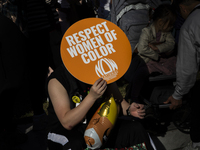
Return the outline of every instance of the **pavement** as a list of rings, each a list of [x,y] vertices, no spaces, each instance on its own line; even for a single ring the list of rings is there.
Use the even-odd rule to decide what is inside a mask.
[[[174,127],[167,131],[165,135],[163,136],[151,136],[152,140],[153,140],[155,145],[156,145],[157,150],[182,150],[182,148],[186,146],[190,141],[190,135],[182,132],[178,130],[173,124],[172,122],[171,126],[174,126]]]

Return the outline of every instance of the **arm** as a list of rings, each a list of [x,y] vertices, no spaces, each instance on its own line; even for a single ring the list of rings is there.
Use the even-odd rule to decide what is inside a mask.
[[[149,36],[150,34],[147,28],[145,28],[141,31],[143,32],[141,33],[137,48],[137,52],[138,51],[140,55],[147,57],[154,60],[158,60],[159,56],[157,52],[155,51],[150,47],[149,46],[149,40],[150,42]]]
[[[198,25],[196,30],[195,27],[196,26],[191,25],[190,27],[189,24],[187,28],[192,27],[192,30],[191,28],[186,30],[185,28],[182,28],[180,34],[179,39],[178,52],[176,70],[176,85],[175,90],[172,96],[171,95],[165,103],[171,102],[170,109],[175,109],[181,105],[183,96],[189,92],[189,91],[194,85],[196,81],[196,77],[199,67],[198,63],[199,65],[198,55],[194,44],[197,40],[198,42],[200,38],[195,38],[194,34],[192,33],[198,33],[199,29]],[[199,34],[195,34],[198,35],[199,37]]]
[[[123,115],[127,115],[126,109],[127,110],[129,108],[130,114],[135,117],[137,117],[141,119],[143,119],[145,114],[144,105],[140,104],[132,103],[131,105],[124,99],[123,98],[123,97],[120,92],[116,83],[115,82],[110,84],[109,83],[106,93],[108,96],[112,94],[113,94],[114,99],[120,104],[121,104],[122,111]],[[130,106],[130,108],[128,107]]]
[[[129,109],[130,115],[131,115],[138,118],[143,119],[145,115],[145,111],[144,106],[143,104],[133,103],[135,102],[131,103],[131,106],[124,98],[123,101],[121,103],[123,114],[123,115],[127,116],[125,115],[128,115],[126,111],[128,109]]]
[[[173,95],[174,98],[177,99],[182,99],[183,95],[187,94],[189,91],[194,85],[196,81],[196,76],[199,69],[198,63],[199,65],[199,63],[197,59],[198,55],[195,46],[192,44],[196,41],[193,37],[189,36],[192,34],[184,30],[180,35],[179,38],[178,52],[176,68],[176,83],[175,91]],[[197,33],[199,32],[197,31],[196,31]]]
[[[83,120],[88,111],[92,106],[97,99],[101,96],[102,96],[105,91],[107,87],[106,81],[101,79],[98,79],[91,88],[89,93],[81,103],[76,108],[72,109],[70,109],[70,100],[67,92],[65,89],[57,79],[51,79],[48,85],[48,89],[49,95],[51,100],[56,114],[63,127],[69,130],[73,129],[72,128]]]
[[[155,46],[158,48],[160,54],[161,53],[166,53],[172,51],[174,49],[175,41],[175,40],[172,34],[170,33],[172,32],[170,32],[166,33],[166,35],[165,42],[163,42]]]

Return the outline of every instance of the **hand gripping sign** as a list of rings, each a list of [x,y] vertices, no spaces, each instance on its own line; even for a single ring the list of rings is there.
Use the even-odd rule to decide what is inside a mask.
[[[62,39],[61,44],[61,57],[63,62],[65,66],[72,75],[79,80],[88,84],[93,84],[98,78],[102,78],[107,81],[108,84],[113,82],[117,80],[122,77],[127,70],[130,64],[132,55],[131,46],[128,39],[123,31],[117,26],[111,22],[103,19],[97,18],[88,18],[79,21],[72,25],[65,33]]]

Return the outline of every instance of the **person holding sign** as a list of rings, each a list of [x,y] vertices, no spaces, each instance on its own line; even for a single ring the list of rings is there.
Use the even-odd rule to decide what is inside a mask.
[[[49,150],[70,149],[74,150],[78,150],[86,148],[86,145],[84,139],[84,132],[91,117],[104,99],[105,96],[109,96],[112,94],[116,101],[119,105],[119,113],[122,115],[128,115],[143,119],[145,114],[144,106],[140,104],[134,103],[130,105],[124,100],[117,87],[115,82],[108,85],[104,79],[100,78],[96,80],[92,86],[91,86],[80,81],[73,77],[63,65],[62,65],[53,72],[50,76],[48,80],[48,94],[50,99],[49,103],[48,112],[48,117],[47,119],[48,123],[47,127],[48,137],[48,146]],[[115,148],[123,148],[132,146],[136,144],[145,143],[145,147],[149,150],[153,149],[150,143],[150,140],[146,132],[139,122],[134,121],[122,120],[118,119],[118,120],[114,129],[112,139],[108,140],[108,141],[104,147]],[[118,132],[119,128],[121,130]]]
[[[118,119],[120,118],[125,115],[132,116],[143,119],[145,114],[144,105],[133,103],[130,106],[123,98],[116,85],[115,81],[122,77],[130,65],[131,59],[131,47],[128,39],[121,29],[111,22],[104,19],[96,18],[88,18],[79,21],[72,25],[66,32],[63,37],[61,44],[61,57],[63,61],[63,65],[56,69],[50,76],[48,80],[48,93],[50,100],[48,111],[48,123],[47,127],[48,137],[48,144],[49,150],[69,149],[78,150],[86,148],[86,140],[88,145],[93,148],[101,148],[105,147],[114,148],[123,148],[132,146],[136,144],[141,144],[149,150],[152,149],[148,135],[139,122],[122,119]],[[98,127],[100,132],[96,132],[98,135],[104,132],[103,137],[105,141],[101,147],[101,143],[91,136],[90,131],[94,131],[91,126],[90,119],[95,124],[100,124]],[[120,116],[119,118],[115,115],[114,127],[111,134],[107,134],[110,130],[111,125],[108,125],[105,130],[106,121],[101,124],[99,122],[103,117],[108,118],[107,122],[111,124],[109,116],[118,112]],[[111,94],[117,104],[115,113],[110,109],[113,105],[109,103],[104,104],[106,98],[110,98]],[[94,118],[94,117],[99,107],[101,110],[98,114],[99,118]],[[109,140],[105,140],[106,136]]]

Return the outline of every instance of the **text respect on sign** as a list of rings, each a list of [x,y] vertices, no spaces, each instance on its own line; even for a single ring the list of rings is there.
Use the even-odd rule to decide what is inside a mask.
[[[72,58],[76,57],[79,53],[80,54],[82,59],[85,64],[89,64],[92,61],[96,61],[96,60],[108,55],[109,54],[115,53],[116,51],[113,46],[112,42],[115,40],[117,40],[117,38],[115,30],[111,30],[110,32],[106,21],[91,27],[75,33],[71,35],[65,37],[66,40],[69,46],[67,49],[66,47],[66,49]],[[106,40],[105,42],[102,38],[102,36],[104,36]]]

